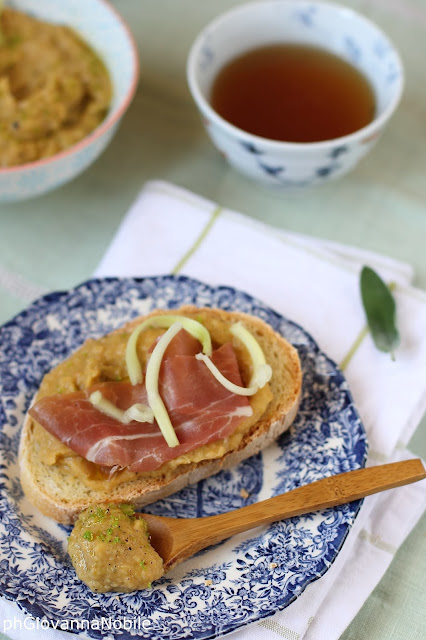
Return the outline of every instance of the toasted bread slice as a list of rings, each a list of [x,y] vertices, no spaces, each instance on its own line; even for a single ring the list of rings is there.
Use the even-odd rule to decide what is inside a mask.
[[[106,477],[94,485],[90,483],[83,464],[79,475],[71,471],[66,463],[46,462],[46,442],[42,442],[40,435],[46,431],[28,415],[22,431],[19,456],[23,490],[29,499],[41,512],[59,522],[66,524],[73,523],[81,511],[93,504],[131,502],[141,507],[173,493],[190,484],[195,483],[224,469],[232,467],[263,449],[272,442],[291,425],[296,415],[301,395],[302,376],[300,362],[296,349],[261,319],[239,312],[227,312],[219,309],[201,308],[186,306],[176,310],[152,312],[153,314],[174,313],[200,319],[210,332],[214,342],[220,344],[229,340],[236,341],[229,332],[230,325],[240,320],[257,339],[273,372],[267,404],[264,411],[239,437],[233,440],[234,446],[228,450],[229,443],[221,440],[221,446],[209,451],[205,459],[195,454],[193,462],[186,457],[181,463],[150,474],[134,474],[131,479],[118,484],[113,483]],[[130,331],[143,319],[139,318],[113,333]],[[71,452],[74,463],[76,458],[84,462],[79,456]],[[48,438],[53,442],[57,440],[48,433]],[[66,361],[72,364],[75,354]],[[247,366],[239,360],[240,368]],[[35,400],[43,390],[43,385]]]

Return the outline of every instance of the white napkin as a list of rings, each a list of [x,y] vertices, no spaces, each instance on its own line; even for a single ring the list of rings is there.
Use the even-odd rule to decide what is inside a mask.
[[[345,358],[365,325],[365,318],[358,291],[359,270],[362,264],[369,264],[387,280],[397,282],[395,292],[402,343],[394,363],[387,354],[376,351],[369,334],[364,338],[348,364],[345,373],[369,438],[369,463],[375,464],[413,456],[404,449],[426,408],[426,294],[410,286],[412,271],[410,266],[375,254],[273,229],[235,212],[218,208],[216,204],[165,182],[149,182],[127,215],[95,274],[99,276],[138,276],[177,272],[214,284],[227,284],[247,291],[308,330],[327,354],[339,363]],[[425,483],[421,482],[367,498],[338,558],[323,577],[310,585],[300,597],[282,612],[233,633],[235,639],[276,640],[277,635],[293,640],[337,640],[386,571],[394,554],[416,523],[426,504]],[[23,618],[15,605],[0,601],[0,620]],[[49,630],[35,632],[45,640],[59,640],[70,634]],[[5,632],[14,640],[28,638],[28,632],[15,627]]]
[[[398,283],[395,292],[402,343],[395,362],[375,348],[369,335],[365,338],[350,361],[345,372],[369,439],[369,462],[374,464],[413,456],[404,449],[426,408],[426,294],[408,285],[413,275],[410,266],[379,255],[274,229],[227,209],[218,209],[216,204],[175,186],[162,182],[152,182],[147,184],[127,215],[95,274],[99,276],[135,276],[179,272],[215,285],[227,284],[247,291],[307,329],[327,354],[339,363],[345,358],[366,322],[358,288],[360,265],[368,264],[377,270],[385,280]],[[387,569],[395,552],[416,523],[426,504],[425,486],[423,482],[367,498],[338,558],[323,578],[314,583],[288,608],[272,617],[233,633],[234,638],[276,640],[277,634],[292,640],[331,640],[338,639]]]

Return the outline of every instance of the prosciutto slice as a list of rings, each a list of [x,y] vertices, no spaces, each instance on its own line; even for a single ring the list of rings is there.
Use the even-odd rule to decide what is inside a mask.
[[[135,403],[148,403],[145,384],[133,385],[129,382],[109,382],[96,384],[87,391],[44,397],[29,410],[30,415],[48,431],[74,451],[88,460],[102,466],[127,468],[134,472],[151,471],[160,467],[166,462],[200,446],[229,436],[244,418],[251,415],[252,411],[247,398],[231,393],[220,384],[203,363],[194,357],[200,350],[200,343],[182,329],[170,344],[164,356],[160,372],[159,390],[168,411],[180,444],[172,448],[168,446],[156,422],[152,424],[133,421],[125,425],[101,413],[90,402],[88,397],[94,390],[100,390],[103,396],[124,410]],[[242,385],[237,359],[231,343],[226,343],[212,353],[212,360],[225,377],[238,385]]]

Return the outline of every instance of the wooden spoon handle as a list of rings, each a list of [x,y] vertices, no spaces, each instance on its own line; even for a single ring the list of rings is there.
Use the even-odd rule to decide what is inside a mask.
[[[205,528],[205,534],[209,541],[204,546],[216,543],[228,537],[263,524],[267,524],[282,519],[300,515],[354,501],[375,493],[407,484],[426,478],[426,472],[420,459],[411,459],[405,461],[356,470],[332,476],[303,486],[284,494],[244,507],[233,512],[229,512],[215,516],[197,519],[200,527]]]

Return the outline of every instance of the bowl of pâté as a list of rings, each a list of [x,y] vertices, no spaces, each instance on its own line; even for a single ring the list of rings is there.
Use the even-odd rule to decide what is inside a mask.
[[[55,3],[40,0],[35,4],[29,0],[17,0],[0,7],[0,200],[9,201],[30,198],[63,184],[83,171],[97,158],[110,141],[134,94],[138,75],[138,60],[133,39],[128,29],[112,7],[103,0],[65,0]]]

